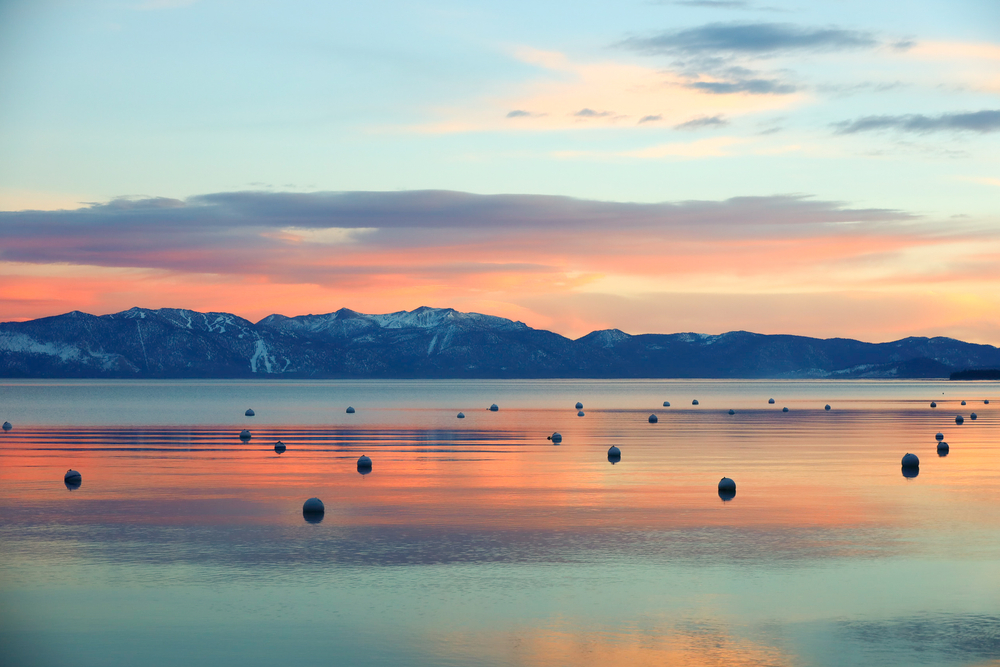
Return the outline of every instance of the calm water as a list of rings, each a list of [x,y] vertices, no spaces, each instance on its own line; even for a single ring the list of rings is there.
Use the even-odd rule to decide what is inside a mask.
[[[15,425],[0,437],[0,665],[667,665],[980,665],[1000,662],[1000,383],[585,381],[507,382],[202,382],[0,381],[0,418]],[[300,506],[311,495],[325,501],[323,522],[304,522]],[[919,476],[903,478],[899,459],[908,451],[921,457]],[[738,496],[724,503],[715,491],[723,474],[737,480]],[[70,466],[83,474],[82,487],[69,491],[61,479]],[[372,474],[359,475],[354,462],[363,453],[374,459]],[[948,457],[937,456],[934,434],[940,430],[951,447]],[[622,461],[611,466],[605,453],[612,444],[622,449]],[[545,438],[555,430],[565,437],[557,447]],[[246,445],[236,437],[244,427],[254,434]],[[272,449],[278,438],[289,447],[280,457]]]

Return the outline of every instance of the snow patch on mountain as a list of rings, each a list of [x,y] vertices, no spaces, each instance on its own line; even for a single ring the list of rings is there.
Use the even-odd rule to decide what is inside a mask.
[[[258,373],[258,363],[262,361],[267,373],[272,373],[272,358],[268,353],[268,347],[263,339],[257,338],[255,349],[250,361],[251,372]]]
[[[86,351],[75,345],[66,343],[40,342],[25,334],[2,332],[0,336],[0,352],[7,353],[26,353],[59,358],[62,363],[73,362],[100,366],[104,371],[116,367],[121,360],[121,355],[100,352]]]

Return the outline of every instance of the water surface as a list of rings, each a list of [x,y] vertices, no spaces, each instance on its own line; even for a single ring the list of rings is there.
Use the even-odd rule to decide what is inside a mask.
[[[0,652],[11,665],[322,665],[335,664],[490,665],[726,664],[745,665],[978,665],[1000,660],[1000,463],[996,405],[998,383],[609,381],[287,382],[0,381],[0,418],[15,425],[0,437]],[[304,522],[300,506],[310,496],[322,497],[327,509],[321,523]],[[715,489],[723,474],[738,481],[737,498],[723,503]],[[908,451],[922,459],[918,477],[904,478],[898,461]],[[61,480],[70,466],[84,474],[82,487],[70,491]],[[941,430],[951,447],[948,457],[937,456],[934,434]],[[359,475],[354,462],[363,453],[374,459],[373,472]],[[605,455],[611,444],[623,450],[614,466]],[[545,438],[554,430],[564,435],[557,447]],[[279,438],[289,449],[279,457],[272,448]],[[244,427],[254,435],[247,444],[237,438]]]

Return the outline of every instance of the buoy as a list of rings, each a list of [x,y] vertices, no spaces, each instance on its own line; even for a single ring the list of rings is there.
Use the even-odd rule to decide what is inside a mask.
[[[786,407],[783,407],[781,411],[786,413],[790,410]]]
[[[489,409],[490,411],[494,411],[495,412],[499,410],[499,408],[497,404],[492,404]]]
[[[776,401],[772,398],[769,398],[768,403],[769,404],[774,404],[775,402]]]
[[[255,416],[255,413],[253,409],[247,409],[244,415],[250,417]]]
[[[936,402],[931,402],[930,405],[931,408],[936,408],[937,406]]]
[[[586,415],[585,414],[584,411],[580,410],[577,414],[578,417],[582,417]]]
[[[664,401],[663,403],[663,407],[670,407],[670,405],[669,401]]]
[[[699,405],[699,401],[696,399],[695,398],[692,402],[692,405]]]
[[[244,441],[250,440],[252,436],[249,430],[243,429],[239,435],[239,438]]]
[[[955,423],[959,425],[963,424],[964,422],[964,418],[960,415],[955,417]]]
[[[984,404],[988,404],[991,402],[988,399],[986,400],[984,400]]]
[[[579,410],[583,408],[583,406],[582,402],[577,402],[575,406],[577,410],[578,409]]]
[[[940,442],[941,440],[942,442],[944,438],[944,434],[940,432],[935,435],[935,439]]]
[[[562,440],[562,436],[559,432],[554,432],[551,436],[547,437],[555,444],[559,444]]]
[[[919,467],[919,458],[915,455],[911,453],[907,453],[902,457],[901,464],[903,468],[915,468]]]
[[[939,442],[937,446],[937,451],[939,456],[946,456],[949,452],[949,447],[948,443],[944,442]]]
[[[346,410],[346,414],[353,414],[357,411],[351,406],[349,406]]]
[[[367,455],[362,455],[357,462],[357,467],[359,471],[365,471],[370,472],[372,468],[372,461]]]
[[[322,521],[325,511],[324,503],[319,499],[314,497],[305,501],[302,510],[303,515],[306,521],[312,523],[318,523]]]
[[[279,440],[274,446],[274,451],[278,454],[283,454],[286,450],[286,446]]]
[[[831,406],[828,404],[826,404],[824,409],[827,411],[829,411],[831,410]]]
[[[8,431],[12,429],[12,425],[7,421],[5,421],[2,426],[2,427],[4,431]]]
[[[651,423],[656,423],[658,422],[658,418],[655,414],[651,414],[648,418],[648,422]]]
[[[608,451],[608,459],[613,465],[621,460],[621,453],[620,449],[616,446],[611,446]]]
[[[733,499],[736,494],[736,485],[735,481],[727,477],[723,477],[718,484],[718,494],[723,501],[727,501]]]
[[[462,419],[466,418],[465,417],[464,413],[460,412],[457,414],[457,418]]]
[[[970,414],[970,418],[971,420],[975,420],[978,418],[976,412],[975,414],[974,412]]]
[[[732,409],[730,409],[728,413],[730,415],[735,415],[735,411]]]
[[[68,469],[64,476],[64,481],[69,484],[74,483],[78,485],[82,481],[82,477],[81,473],[72,469]]]
[[[961,400],[961,405],[964,406],[966,405],[966,401],[964,399],[962,402]]]

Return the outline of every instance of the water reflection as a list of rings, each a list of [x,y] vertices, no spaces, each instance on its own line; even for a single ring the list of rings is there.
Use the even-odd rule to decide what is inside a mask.
[[[234,663],[324,664],[333,651],[347,664],[465,665],[718,664],[964,664],[995,659],[995,581],[1000,581],[1000,487],[997,482],[1000,439],[990,407],[963,427],[961,455],[946,462],[929,456],[929,437],[952,419],[927,409],[927,395],[860,404],[849,395],[850,383],[818,383],[812,394],[837,398],[837,412],[788,398],[796,393],[756,385],[724,403],[701,386],[703,404],[738,406],[736,423],[722,410],[671,409],[655,429],[646,420],[663,395],[692,396],[694,391],[654,391],[645,405],[605,410],[610,395],[592,394],[573,381],[571,401],[546,410],[521,407],[514,396],[501,395],[504,411],[469,410],[469,395],[453,389],[441,408],[388,411],[365,407],[351,425],[255,422],[254,442],[294,442],[285,456],[237,442],[239,423],[168,426],[22,426],[6,435],[0,453],[0,646],[23,658],[48,649],[43,664],[109,665],[216,664],[220,645]],[[204,406],[218,414],[240,414],[250,402],[271,416],[276,401],[240,395]],[[69,498],[52,482],[72,463],[88,473],[88,491]],[[901,488],[917,471],[893,469],[907,447],[921,455],[928,483]],[[742,492],[739,505],[721,488],[718,501],[709,491],[724,472],[738,476]],[[329,518],[297,509],[312,494],[338,508]],[[380,476],[351,463],[364,453],[380,461]],[[769,393],[796,409],[785,415],[763,403]],[[564,407],[580,398],[592,407],[585,420]],[[568,446],[552,447],[542,436],[559,429]],[[611,468],[611,464],[628,448],[627,468]],[[897,652],[876,645],[879,632]]]
[[[909,467],[905,466],[901,468],[902,476],[908,479],[912,479],[918,477],[919,473],[919,467]]]

